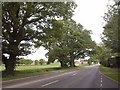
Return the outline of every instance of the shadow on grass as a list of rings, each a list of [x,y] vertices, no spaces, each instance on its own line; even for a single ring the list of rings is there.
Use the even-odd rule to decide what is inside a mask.
[[[52,68],[48,68],[42,69],[38,69],[24,70],[15,70],[15,71],[14,75],[6,75],[5,71],[2,71],[2,80],[5,81],[3,80],[8,80],[20,78],[28,77],[33,76],[46,74],[54,72],[58,72],[62,70],[64,70],[60,67],[56,67]]]
[[[32,73],[37,72],[47,72],[57,70],[61,70],[61,67],[54,67],[52,68],[39,69],[35,69],[25,70],[15,70],[14,76],[17,74]],[[6,75],[5,71],[2,71],[2,77],[10,76],[11,75]]]
[[[15,71],[14,75],[6,75],[5,71],[2,71],[2,79],[3,81],[6,80],[16,79],[21,78],[33,76],[41,75],[55,72],[62,72],[69,71],[73,69],[77,69],[80,67],[78,66],[74,67],[68,67],[64,68],[58,67],[54,67],[41,69],[37,69],[25,70],[15,70]]]

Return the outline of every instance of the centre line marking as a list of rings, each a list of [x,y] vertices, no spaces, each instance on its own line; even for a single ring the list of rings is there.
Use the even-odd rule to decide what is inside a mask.
[[[102,79],[101,82],[102,84]]]
[[[102,87],[102,84],[99,85]]]
[[[60,80],[55,80],[55,81],[42,85],[42,87],[44,87],[51,84],[58,82]]]
[[[76,72],[75,74],[71,75],[73,76],[77,74]]]
[[[71,71],[73,72],[68,72],[58,75],[46,78],[36,80],[28,82],[18,84],[9,86],[4,86],[4,88],[16,88],[22,86],[20,87],[27,85],[33,84],[39,82],[40,82],[51,79],[58,77],[65,76],[63,75],[68,75],[73,73],[77,71]],[[12,80],[11,80],[9,81],[14,81]],[[20,80],[19,78],[18,80]],[[6,82],[8,82],[7,80]]]

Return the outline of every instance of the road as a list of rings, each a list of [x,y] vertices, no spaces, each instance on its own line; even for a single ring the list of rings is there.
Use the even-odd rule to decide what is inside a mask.
[[[73,71],[61,73],[54,73],[41,76],[35,76],[37,77],[23,79],[6,82],[3,82],[3,88],[118,88],[118,84],[114,81],[108,78],[101,74],[99,70],[98,71],[98,66],[100,65],[93,65],[91,66],[87,66],[83,68],[78,69]]]

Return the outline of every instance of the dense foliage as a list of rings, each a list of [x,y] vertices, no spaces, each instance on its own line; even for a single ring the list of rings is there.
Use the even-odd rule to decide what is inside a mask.
[[[33,61],[29,59],[25,59],[21,58],[23,59],[18,60],[17,64],[18,62],[18,65],[30,65],[34,62]]]
[[[120,30],[120,22],[119,24],[120,20],[120,8],[118,8],[118,4],[117,6],[116,4],[112,6],[108,11],[107,15],[104,16],[106,17],[105,20],[107,19],[107,22],[105,26],[104,25],[104,30],[102,39],[106,47],[110,48],[110,50],[111,48],[113,53],[118,53],[119,55],[120,51],[120,46],[119,48],[120,44],[120,34],[119,36]]]
[[[77,24],[75,21],[71,20],[58,20],[60,21],[55,21],[54,24],[53,29],[49,31],[54,31],[52,32],[47,32],[49,33],[45,35],[50,37],[46,38],[48,39],[45,39],[45,46],[47,50],[48,48],[49,52],[47,53],[48,59],[48,63],[49,63],[53,62],[52,63],[56,60],[57,60],[61,63],[61,67],[73,67],[75,66],[74,61],[76,59],[81,58],[79,57],[84,57],[86,52],[87,52],[87,49],[91,49],[94,48],[95,44],[95,42],[93,42],[90,35],[90,31],[89,30],[85,30],[81,24]]]
[[[6,70],[6,74],[13,74],[14,72],[15,65],[17,61],[16,61],[17,59],[16,58],[20,56],[24,56],[30,54],[33,48],[32,46],[35,45],[36,47],[40,47],[43,43],[42,42],[43,36],[46,35],[47,30],[52,27],[53,23],[54,20],[61,19],[61,20],[65,19],[69,19],[72,17],[74,9],[75,9],[76,5],[74,2],[6,2],[2,3],[2,32],[3,36],[2,43],[3,44],[2,51],[2,58],[4,65],[5,63]]]
[[[109,59],[106,55],[108,54],[107,52],[103,50],[105,54],[104,55],[105,58],[106,56],[107,60],[104,59],[100,61],[103,62],[102,65],[107,66],[117,67],[120,66],[120,34],[119,36],[120,32],[120,22],[119,24],[120,20],[120,7],[119,9],[120,5],[120,1],[117,3],[116,3],[108,9],[108,14],[107,12],[104,18],[106,21],[106,25],[104,27],[103,35],[102,39],[105,46],[108,50],[107,51],[109,50]],[[106,60],[106,64],[105,62]]]

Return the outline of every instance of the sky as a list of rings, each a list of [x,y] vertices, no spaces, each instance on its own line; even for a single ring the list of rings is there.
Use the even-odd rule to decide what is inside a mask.
[[[105,14],[106,11],[107,13],[107,5],[113,3],[113,1],[111,0],[75,0],[76,4],[78,5],[74,13],[74,16],[71,18],[74,20],[78,23],[79,23],[84,26],[84,28],[88,30],[92,30],[92,34],[93,33],[91,36],[92,40],[93,40],[97,43],[101,43],[102,42],[100,38],[103,30],[103,25],[104,27],[105,23],[103,19],[103,17]],[[36,51],[36,52],[27,56],[26,58],[29,58],[33,60],[39,59],[43,58],[42,59],[48,60],[47,59],[45,56],[45,55],[47,52],[48,51],[43,49],[45,48],[41,47]]]
[[[105,14],[103,13],[107,12],[107,5],[111,3],[113,1],[111,0],[75,0],[78,6],[76,9],[75,14],[74,12],[75,16],[74,14],[73,18],[76,22],[81,24],[83,25],[85,29],[89,30],[93,30],[92,31],[93,34],[91,36],[94,41],[96,41],[96,43],[100,43],[102,42],[100,36],[101,38],[102,30],[103,32],[103,28],[105,21],[104,23],[103,17]]]

